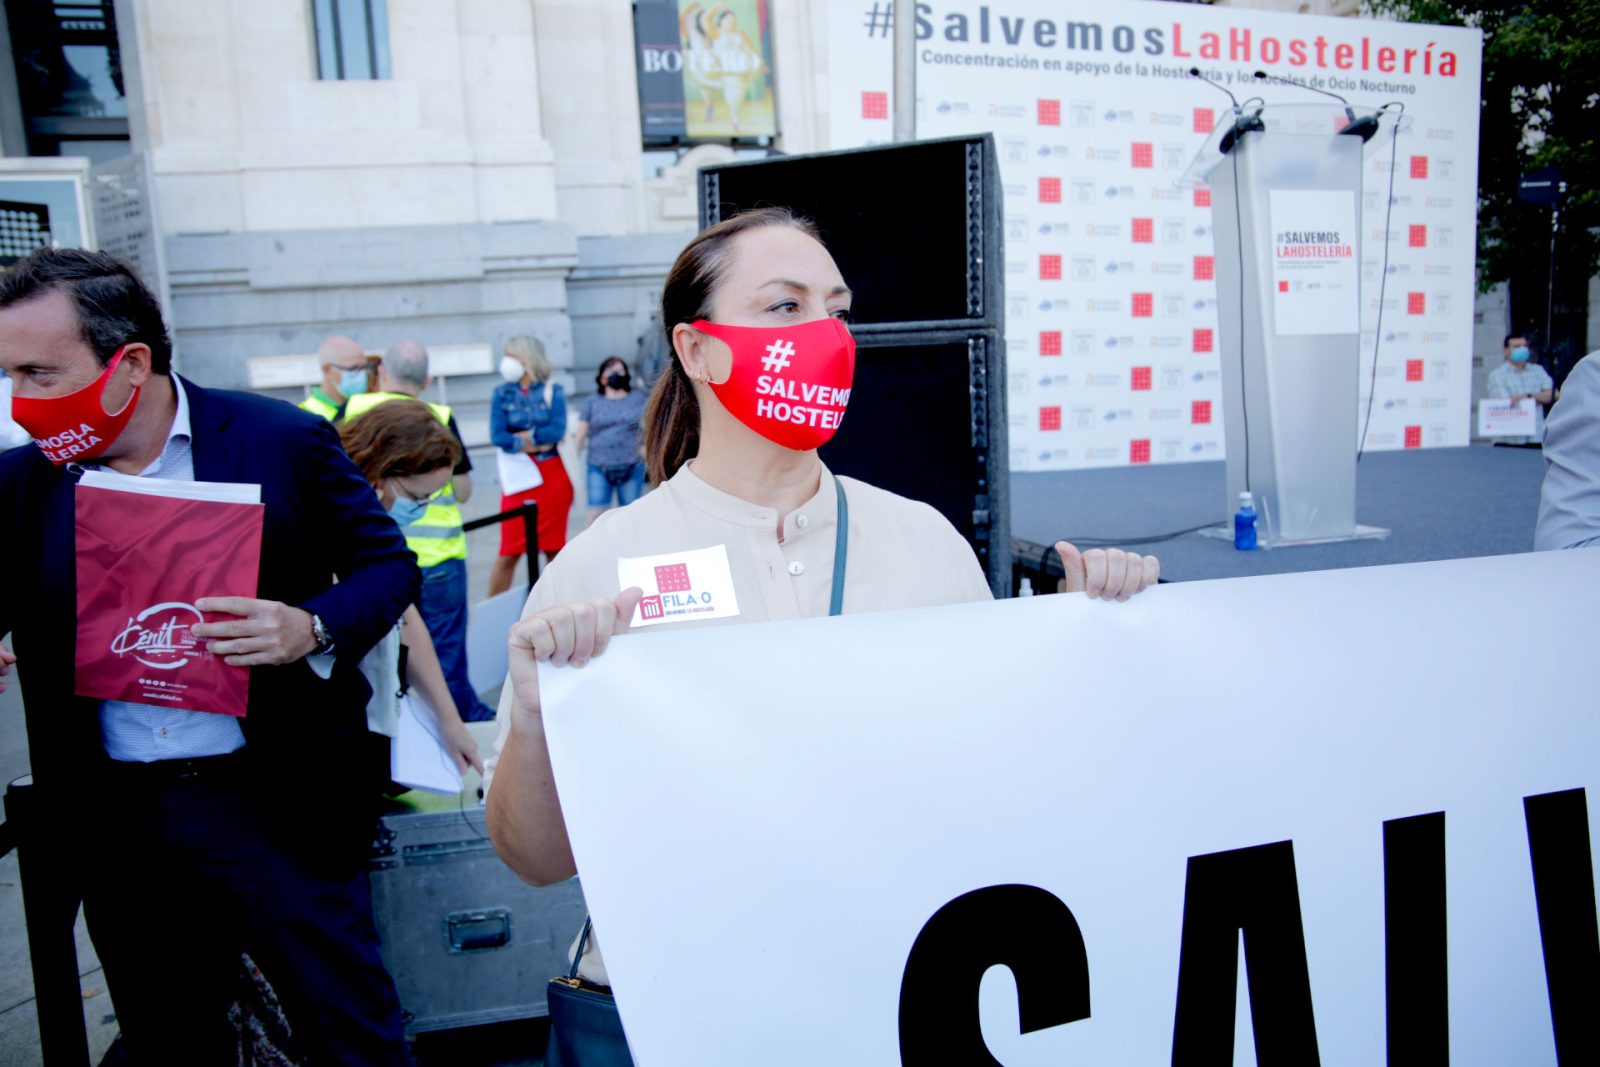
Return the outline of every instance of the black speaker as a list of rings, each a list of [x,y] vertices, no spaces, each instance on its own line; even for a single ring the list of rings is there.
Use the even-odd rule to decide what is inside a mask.
[[[992,135],[974,136],[721,165],[700,171],[702,226],[762,206],[785,206],[815,221],[853,294],[851,329],[858,343],[857,371],[848,413],[837,436],[820,453],[830,468],[939,509],[972,545],[997,596],[1007,595],[1012,582],[1004,372],[1001,192]]]

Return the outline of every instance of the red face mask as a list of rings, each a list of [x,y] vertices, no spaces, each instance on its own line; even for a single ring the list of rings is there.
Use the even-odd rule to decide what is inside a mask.
[[[28,432],[48,460],[58,465],[94,459],[104,453],[122,432],[135,410],[140,390],[134,388],[126,404],[115,414],[105,412],[103,401],[105,390],[125,351],[125,347],[118,350],[96,381],[69,394],[48,398],[27,398],[12,396],[12,418]]]
[[[845,324],[831,317],[791,327],[740,327],[697,320],[692,327],[727,343],[732,353],[732,370],[725,382],[708,384],[722,404],[744,425],[772,442],[797,451],[813,450],[828,442],[841,424],[850,395],[855,363],[855,343]]]

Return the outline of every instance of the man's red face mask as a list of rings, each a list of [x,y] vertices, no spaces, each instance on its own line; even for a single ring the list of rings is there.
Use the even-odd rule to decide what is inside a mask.
[[[125,346],[118,350],[97,379],[84,387],[63,396],[44,398],[12,397],[12,418],[28,432],[47,459],[58,465],[95,459],[103,454],[123,431],[136,408],[140,390],[136,387],[120,410],[114,413],[106,412],[104,405],[104,392],[127,350]]]

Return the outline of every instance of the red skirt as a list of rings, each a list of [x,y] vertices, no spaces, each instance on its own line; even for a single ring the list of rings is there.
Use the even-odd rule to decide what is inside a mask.
[[[539,550],[548,553],[557,552],[566,545],[570,513],[574,500],[574,490],[559,454],[549,458],[536,460],[544,484],[515,495],[502,495],[501,511],[511,510],[530,500],[538,504],[537,535]],[[524,523],[517,519],[500,523],[501,541],[499,555],[504,556],[521,556],[527,551]]]

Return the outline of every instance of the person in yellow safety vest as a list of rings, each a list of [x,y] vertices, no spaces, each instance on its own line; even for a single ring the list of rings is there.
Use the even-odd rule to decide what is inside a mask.
[[[322,372],[322,382],[299,407],[333,422],[343,417],[347,401],[351,397],[368,391],[371,386],[367,357],[361,346],[349,337],[335,335],[325,339],[318,348]]]
[[[423,574],[422,594],[417,606],[432,638],[451,694],[464,721],[492,720],[495,711],[482,702],[468,679],[466,649],[467,601],[466,541],[460,504],[467,502],[472,492],[471,463],[454,416],[446,405],[423,402],[461,443],[461,462],[453,469],[452,480],[436,495],[425,500],[397,501],[396,514],[408,544],[416,554]],[[378,391],[352,396],[345,405],[344,418],[347,423],[382,404],[397,400],[415,400],[430,384],[427,350],[415,341],[399,341],[386,351],[378,369]]]

